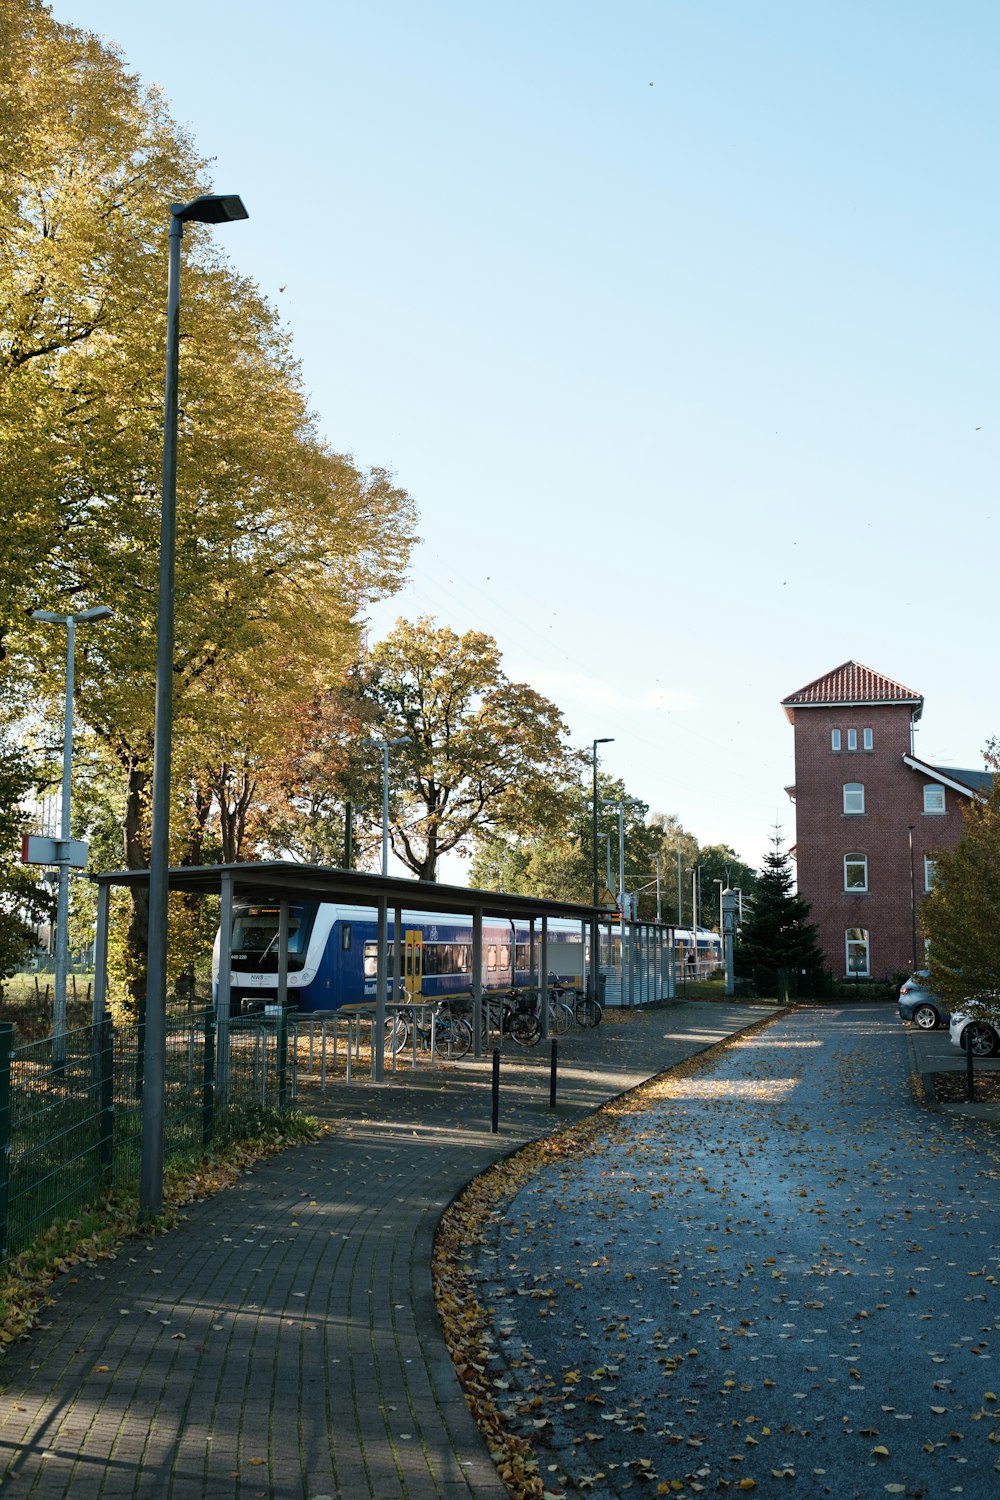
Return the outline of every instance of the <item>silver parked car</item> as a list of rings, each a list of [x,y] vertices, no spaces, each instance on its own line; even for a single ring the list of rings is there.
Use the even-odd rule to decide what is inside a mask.
[[[984,1020],[976,1019],[965,1013],[957,1012],[951,1016],[949,1031],[951,1043],[965,1050],[971,1051],[972,1055],[978,1057],[990,1057],[1000,1052],[1000,1036],[995,1026]]]
[[[898,1008],[901,1019],[912,1022],[921,1029],[929,1030],[949,1023],[949,1016],[941,996],[929,989],[929,970],[917,971],[902,984],[898,999]]]

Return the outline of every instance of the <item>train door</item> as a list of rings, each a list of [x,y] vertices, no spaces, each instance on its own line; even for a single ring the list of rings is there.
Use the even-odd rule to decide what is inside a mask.
[[[422,957],[422,931],[406,931],[404,935],[404,986],[406,997],[409,1001],[416,1002],[420,1000],[422,993],[423,964]]]

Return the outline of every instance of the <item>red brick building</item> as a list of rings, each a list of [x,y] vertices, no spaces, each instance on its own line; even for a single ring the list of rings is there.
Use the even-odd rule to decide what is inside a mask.
[[[794,730],[795,785],[787,789],[795,805],[798,891],[808,902],[829,967],[836,976],[857,975],[883,979],[923,964],[924,945],[919,930],[919,906],[933,880],[935,852],[954,847],[962,833],[962,807],[989,788],[990,773],[931,766],[913,754],[913,727],[923,711],[923,696],[855,661],[848,661],[781,701]]]

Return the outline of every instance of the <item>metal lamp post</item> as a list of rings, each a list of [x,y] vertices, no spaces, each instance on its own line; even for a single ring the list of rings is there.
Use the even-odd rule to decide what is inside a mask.
[[[108,606],[99,605],[80,612],[62,613],[39,609],[32,612],[31,618],[38,621],[63,624],[67,627],[67,648],[62,756],[61,807],[60,817],[55,958],[53,1027],[53,1067],[61,1068],[65,1062],[65,1041],[67,1026],[67,1000],[66,996],[69,947],[68,935],[71,820],[72,744],[74,707],[75,626],[79,623],[110,618],[113,612]]]
[[[619,828],[619,901],[623,922],[625,917],[625,899],[626,895],[624,881],[624,816],[626,807],[640,805],[639,799],[627,798],[623,800],[610,800],[603,803],[604,807],[616,809],[618,814]]]
[[[176,503],[181,245],[185,223],[220,224],[249,218],[241,197],[210,194],[170,206],[166,364],[162,480],[150,865],[142,1141],[140,1172],[140,1211],[143,1216],[161,1213],[163,1201],[165,1031],[169,870],[169,842],[176,535]]]
[[[410,742],[411,736],[402,736],[389,740],[366,738],[363,743],[370,746],[383,749],[383,814],[382,837],[382,875],[387,878],[388,872],[389,828],[389,749]]]
[[[599,904],[600,895],[599,882],[598,777],[597,772],[598,762],[597,747],[601,744],[614,742],[614,737],[605,737],[592,740],[592,810],[593,846],[592,850],[593,862],[593,903],[595,910],[591,925],[591,959],[589,976],[589,992],[592,999],[598,1000],[599,938],[599,928],[596,910]]]

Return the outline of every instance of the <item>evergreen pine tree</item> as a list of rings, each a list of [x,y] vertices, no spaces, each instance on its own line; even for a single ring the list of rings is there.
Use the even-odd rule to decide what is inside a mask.
[[[810,906],[795,890],[790,855],[783,850],[780,828],[776,827],[773,836],[773,851],[768,853],[757,879],[751,912],[744,919],[739,935],[736,953],[736,972],[752,979],[760,995],[769,996],[812,992],[826,965],[817,942],[817,928],[808,922]]]

